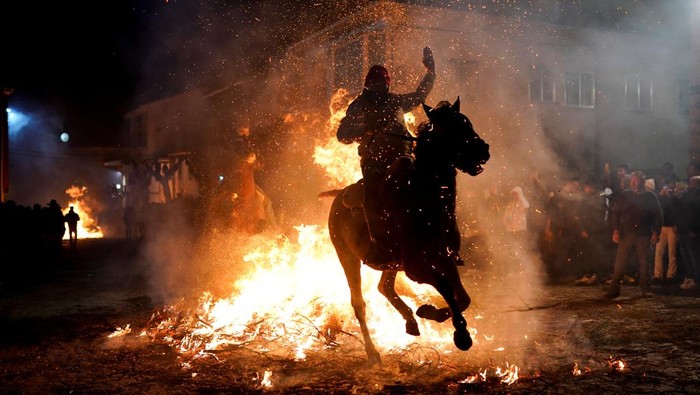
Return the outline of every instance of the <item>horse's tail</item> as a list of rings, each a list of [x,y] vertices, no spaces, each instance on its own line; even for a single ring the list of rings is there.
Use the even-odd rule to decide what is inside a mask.
[[[326,198],[330,197],[333,198],[337,196],[343,192],[343,189],[336,189],[332,190],[324,191],[318,194],[318,199]]]

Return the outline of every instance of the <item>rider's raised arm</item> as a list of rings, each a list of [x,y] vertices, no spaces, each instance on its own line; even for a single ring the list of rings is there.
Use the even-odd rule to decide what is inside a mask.
[[[345,144],[349,144],[357,141],[362,137],[365,132],[364,112],[361,104],[359,100],[355,100],[348,107],[345,117],[340,121],[337,133],[337,137],[338,141]]]

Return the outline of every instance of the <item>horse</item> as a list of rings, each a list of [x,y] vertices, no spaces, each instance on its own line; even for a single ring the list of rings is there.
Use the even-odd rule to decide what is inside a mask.
[[[393,243],[391,249],[394,260],[386,265],[368,265],[382,272],[378,289],[406,321],[406,333],[419,337],[420,332],[413,312],[394,290],[397,273],[402,270],[411,281],[432,285],[448,305],[440,308],[427,304],[420,306],[416,311],[417,317],[443,322],[451,317],[454,328],[453,341],[458,349],[465,351],[471,348],[472,340],[462,313],[469,307],[471,300],[461,281],[453,251],[459,248],[459,233],[454,216],[457,170],[475,176],[483,172],[483,166],[490,157],[488,144],[478,136],[467,116],[460,113],[460,97],[452,104],[444,100],[434,107],[422,104],[428,120],[420,126],[416,137],[403,137],[414,141],[414,158],[403,157],[396,160],[389,168],[380,193],[383,211],[383,224]],[[322,192],[320,196],[334,196],[328,219],[328,227],[331,240],[344,271],[350,290],[352,307],[360,326],[369,365],[381,364],[381,358],[371,338],[366,320],[365,303],[361,288],[361,267],[371,242],[361,206],[362,185],[361,181],[339,190]]]

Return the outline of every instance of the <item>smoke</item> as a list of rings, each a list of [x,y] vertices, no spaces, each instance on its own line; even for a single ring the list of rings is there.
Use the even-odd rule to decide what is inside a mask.
[[[10,166],[10,190],[6,198],[22,205],[29,206],[36,204],[43,206],[54,198],[65,208],[70,198],[65,192],[72,185],[88,188],[95,202],[106,202],[110,198],[105,189],[113,175],[111,171],[94,162],[94,158],[88,155],[81,155],[71,148],[70,143],[65,143],[60,140],[60,135],[63,131],[64,119],[54,111],[40,104],[18,101],[11,106],[13,113],[8,117],[10,140],[9,152]],[[100,207],[92,207],[99,211]]]
[[[613,69],[618,65],[600,65],[591,60],[590,42],[607,38],[604,31],[575,35],[562,28],[542,29],[537,20],[600,24],[619,31],[635,26],[653,29],[648,10],[604,7],[600,12],[584,12],[582,5],[559,9],[556,2],[533,2],[542,7],[542,15],[526,18],[533,8],[520,8],[517,2],[486,2],[499,7],[483,14],[459,3],[461,33],[450,31],[441,23],[451,18],[445,9],[418,8],[416,12],[402,15],[405,29],[398,32],[390,50],[393,91],[401,93],[414,89],[423,73],[420,59],[422,46],[430,46],[435,54],[438,71],[437,85],[427,100],[431,106],[442,100],[461,100],[461,109],[491,148],[491,159],[477,177],[458,175],[458,216],[465,241],[461,252],[467,264],[462,270],[464,283],[474,302],[465,315],[482,317],[469,322],[479,328],[480,337],[496,338],[509,350],[505,354],[510,362],[524,362],[534,340],[542,337],[538,315],[533,312],[552,301],[544,286],[545,270],[538,243],[545,221],[544,207],[550,192],[555,194],[566,180],[597,172],[598,165],[582,147],[593,145],[589,122],[578,124],[575,113],[561,104],[561,95],[550,103],[532,104],[526,83],[541,64],[552,65],[560,77],[567,68],[558,57],[558,48],[570,47],[569,56],[580,51],[580,58],[567,59],[568,64],[585,63],[588,68]],[[300,4],[269,2],[242,5],[232,8],[216,3],[176,3],[163,7],[161,16],[145,29],[151,33],[143,61],[143,97],[190,90],[203,84],[216,87],[243,80],[251,101],[234,103],[242,107],[261,161],[258,182],[272,198],[280,225],[259,237],[288,233],[295,224],[325,224],[327,206],[315,200],[318,193],[331,187],[328,178],[313,160],[314,147],[332,137],[335,131],[329,124],[330,92],[318,89],[327,76],[318,72],[320,62],[329,61],[325,54],[303,53],[304,42],[286,53],[285,61],[276,61],[287,44],[302,38],[336,16],[356,9],[347,2],[336,8],[321,1],[310,18],[291,12]],[[145,259],[151,267],[153,288],[170,297],[199,290],[212,290],[223,297],[234,279],[249,270],[242,258],[247,237],[212,226],[202,239],[182,230],[185,225],[170,217],[164,226],[152,234]],[[507,196],[514,187],[521,187],[530,203],[529,238],[516,239],[503,228],[504,203],[494,204],[494,197]],[[602,149],[602,158],[617,163],[639,161],[636,147]],[[492,350],[475,348],[465,358],[486,363],[494,356]],[[271,68],[272,72],[257,86],[253,77]],[[539,104],[558,108],[545,115],[538,109]],[[660,18],[676,18],[671,6]],[[395,6],[388,2],[382,10],[389,13]],[[415,113],[419,120],[425,119],[419,108]],[[639,163],[635,165],[652,167],[654,163]],[[546,46],[531,45],[545,40]],[[592,14],[594,20],[581,19]]]

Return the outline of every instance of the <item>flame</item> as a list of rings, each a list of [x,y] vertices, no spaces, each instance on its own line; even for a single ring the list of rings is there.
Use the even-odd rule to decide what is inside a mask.
[[[263,373],[263,377],[260,383],[261,387],[267,388],[271,388],[273,384],[271,380],[272,374],[271,370],[267,370]]]
[[[416,125],[416,118],[414,114],[410,112],[404,114],[404,122],[406,127],[409,131],[413,132]]]
[[[279,349],[297,360],[304,360],[309,350],[337,346],[345,341],[356,342],[361,338],[350,302],[347,282],[325,226],[303,224],[293,228],[298,232],[297,240],[292,240],[282,235],[251,235],[244,243],[243,260],[250,271],[238,278],[229,297],[216,300],[210,292],[204,292],[185,320],[180,313],[181,306],[172,306],[159,314],[162,321],[149,330],[152,337],[172,336],[171,328],[184,326],[186,334],[179,339],[169,338],[183,353],[195,354],[232,345],[257,346],[268,351],[268,342],[274,340]],[[331,187],[343,187],[361,178],[356,144],[342,144],[337,141],[336,130],[350,102],[347,91],[340,89],[333,95],[329,108],[330,115],[327,125],[327,138],[317,142],[313,156],[315,163],[323,168],[328,176]],[[380,272],[362,267],[363,291],[367,305],[367,320],[372,322],[373,337],[378,347],[385,349],[405,348],[417,339],[405,333],[404,322],[396,311],[376,288],[380,277]],[[438,293],[430,287],[409,281],[401,272],[397,279],[397,288],[414,311],[419,305],[440,299]],[[420,321],[421,341],[432,344],[435,348],[452,347],[452,326]],[[295,117],[289,114],[285,122],[293,122]],[[309,282],[309,273],[317,280]],[[308,123],[308,116],[302,118]]]
[[[108,338],[114,338],[123,336],[129,333],[131,333],[131,329],[130,324],[127,324],[124,328],[118,327],[117,327],[115,331],[109,335],[108,334]]]
[[[242,269],[222,298],[206,290],[196,301],[184,300],[156,311],[147,326],[138,336],[147,336],[153,341],[163,341],[191,358],[218,358],[212,351],[242,346],[260,352],[278,354],[301,362],[314,351],[351,345],[361,350],[362,337],[351,304],[347,280],[329,238],[327,226],[313,224],[301,224],[292,228],[297,232],[292,236],[272,233],[236,235],[235,245],[241,258],[234,260]],[[448,353],[454,351],[451,322],[437,323],[426,320],[418,320],[421,335],[418,339],[405,333],[405,322],[376,287],[382,273],[362,266],[362,284],[371,336],[380,352],[406,350],[417,344],[424,345],[435,351]],[[330,115],[327,124],[327,134],[317,139],[313,155],[314,163],[322,168],[327,176],[329,188],[341,188],[362,178],[356,144],[342,144],[337,141],[336,130],[350,101],[347,91],[339,90],[334,94],[329,107]],[[396,281],[397,291],[413,311],[423,304],[442,305],[442,297],[431,287],[410,281],[400,272]],[[508,364],[505,369],[497,368],[494,372],[502,383],[510,384],[518,380],[518,366]],[[469,330],[476,346],[480,342],[494,343],[494,336],[477,336],[477,329],[472,325]],[[299,118],[304,125],[318,123],[301,114],[289,114],[284,121],[292,123]],[[266,370],[260,379],[260,387],[272,386],[272,371]],[[483,381],[487,380],[487,370],[483,371],[464,380]],[[483,313],[471,309],[472,321],[484,318]],[[406,118],[407,125],[415,123],[415,117],[411,115]],[[210,240],[215,245],[222,245],[218,240]],[[229,241],[229,235],[217,235]]]
[[[341,88],[333,94],[329,108],[330,114],[327,137],[325,141],[320,142],[315,147],[313,157],[315,163],[324,169],[326,174],[330,179],[331,188],[340,188],[356,182],[363,177],[360,169],[356,144],[343,144],[338,141],[336,137],[337,130],[340,122],[346,113],[346,109],[352,99],[348,97],[348,91]]]
[[[519,378],[519,367],[516,365],[512,365],[506,362],[506,368],[496,367],[495,369],[494,376],[497,377],[502,384],[510,385],[516,382]],[[471,375],[464,379],[458,382],[464,384],[471,384],[479,382],[486,382],[488,378],[488,369],[483,369],[485,370],[480,371],[473,375]]]
[[[615,359],[611,356],[609,358],[607,362],[609,367],[614,370],[621,372],[627,368],[627,364],[626,363],[622,358],[616,359]]]
[[[73,206],[75,212],[80,216],[80,220],[78,222],[77,234],[78,238],[103,238],[104,234],[99,226],[96,222],[91,208],[84,199],[85,195],[89,192],[86,187],[80,187],[73,185],[64,192],[71,198],[63,212],[64,216],[69,210],[70,206]],[[66,232],[63,237],[64,240],[68,240],[70,235]]]
[[[519,378],[518,374],[519,370],[518,365],[511,365],[507,364],[506,369],[501,370],[499,366],[496,371],[496,376],[501,378],[500,382],[509,385],[515,383]]]
[[[360,335],[350,303],[347,283],[325,229],[315,225],[302,225],[295,228],[298,232],[298,239],[293,241],[283,237],[252,236],[248,242],[249,249],[243,259],[251,271],[234,282],[232,296],[216,300],[210,292],[203,293],[196,306],[183,319],[178,306],[172,306],[159,313],[161,321],[147,331],[154,338],[160,338],[177,346],[181,352],[192,355],[233,345],[244,345],[264,351],[284,352],[297,360],[305,360],[307,351],[337,346],[344,342],[356,342]],[[368,268],[363,268],[363,291],[367,304],[367,319],[372,322],[373,335],[379,347],[386,349],[404,348],[415,342],[415,338],[405,333],[404,323],[400,316],[376,288],[381,273]],[[406,302],[414,310],[421,304],[439,297],[432,288],[412,282],[400,275],[397,281],[397,288],[407,295]],[[452,326],[421,322],[421,341],[440,349],[452,346]],[[180,340],[172,337],[173,327],[186,333]],[[275,350],[270,350],[268,344],[273,341],[280,346]],[[319,280],[309,282],[309,273]]]
[[[481,371],[476,374],[467,377],[467,378],[458,382],[462,383],[471,384],[477,382],[485,382],[487,379],[487,369],[483,369],[485,370]]]
[[[582,374],[582,373],[579,367],[578,362],[575,362],[573,369],[573,375],[577,376]]]

